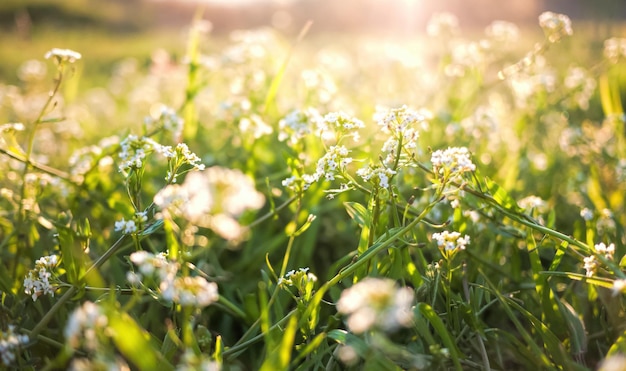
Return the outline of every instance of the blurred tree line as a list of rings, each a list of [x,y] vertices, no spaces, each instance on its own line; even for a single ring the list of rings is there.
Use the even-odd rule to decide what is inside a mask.
[[[626,20],[626,0],[418,0],[414,1],[400,0],[261,0],[256,3],[240,7],[205,3],[205,18],[212,22],[216,33],[228,32],[233,29],[258,27],[266,25],[273,25],[286,31],[296,32],[308,20],[314,20],[313,32],[412,32],[422,31],[426,22],[434,12],[449,11],[459,15],[462,27],[481,27],[496,19],[503,19],[522,24],[535,24],[537,15],[546,10],[564,13],[576,20],[592,21],[596,25],[598,34],[605,33],[612,24]],[[0,31],[16,30],[27,35],[31,27],[42,25],[50,27],[77,28],[101,28],[111,32],[135,32],[157,27],[179,27],[188,25],[196,8],[203,1],[173,0],[1,0],[0,5]]]

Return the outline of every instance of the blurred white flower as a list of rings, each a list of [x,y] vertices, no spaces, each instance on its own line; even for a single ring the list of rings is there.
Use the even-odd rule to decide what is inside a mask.
[[[242,237],[244,230],[239,224],[236,219],[247,210],[255,210],[261,208],[265,202],[264,195],[256,191],[253,181],[240,171],[214,166],[199,172],[189,173],[182,185],[168,185],[155,195],[154,201],[161,211],[163,216],[181,216],[194,225],[210,228],[224,238],[230,240],[237,240]]]
[[[550,12],[543,12],[539,17],[539,23],[543,30],[549,42],[552,43],[558,42],[562,37],[567,36],[571,36],[573,32],[571,25],[571,20],[567,15]]]
[[[446,12],[442,12],[440,13],[436,13],[432,15],[427,24],[427,35],[434,37],[449,37],[458,34],[459,30],[459,22],[457,17],[453,14]]]
[[[100,338],[104,336],[104,333],[108,325],[108,320],[102,308],[93,302],[87,301],[81,306],[75,309],[70,316],[68,321],[65,326],[64,333],[67,344],[73,349],[83,348],[89,351],[94,352],[98,351],[101,343]]]
[[[64,61],[68,61],[69,63],[73,63],[77,60],[82,58],[81,54],[72,50],[68,49],[53,48],[44,55],[45,59],[54,58],[58,63]]]
[[[398,288],[393,280],[389,279],[368,277],[343,291],[337,305],[338,312],[348,316],[347,324],[350,331],[359,334],[375,328],[385,331],[392,331],[402,326],[407,327],[411,325],[413,317],[412,306],[414,294],[412,289],[407,287]]]
[[[17,333],[15,325],[8,325],[6,331],[0,331],[0,357],[4,366],[9,366],[13,364],[16,360],[17,354],[22,346],[26,345],[30,341],[27,335]]]

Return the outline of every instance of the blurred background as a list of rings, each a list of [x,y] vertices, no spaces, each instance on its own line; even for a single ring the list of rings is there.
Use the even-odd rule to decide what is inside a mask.
[[[52,47],[71,48],[81,52],[88,62],[85,72],[97,75],[109,70],[112,63],[124,57],[148,58],[155,49],[162,48],[169,51],[175,56],[184,52],[186,32],[197,9],[203,7],[203,17],[211,23],[211,34],[218,38],[236,29],[246,29],[270,26],[289,38],[297,34],[307,21],[314,21],[308,36],[340,34],[344,35],[363,34],[384,37],[411,37],[424,33],[426,21],[435,13],[444,11],[453,12],[459,18],[461,29],[468,33],[479,30],[494,20],[507,20],[538,33],[537,16],[546,10],[568,14],[573,20],[575,31],[583,26],[588,38],[599,43],[610,36],[626,36],[620,23],[626,18],[626,1],[621,0],[395,0],[137,0],[1,0],[0,8],[0,82],[13,83],[16,79],[16,68],[26,59],[40,58]]]

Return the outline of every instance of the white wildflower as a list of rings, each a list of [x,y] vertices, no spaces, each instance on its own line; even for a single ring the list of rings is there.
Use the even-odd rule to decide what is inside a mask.
[[[593,211],[592,211],[588,208],[583,208],[580,212],[580,216],[586,221],[590,221],[592,220],[594,216]]]
[[[50,283],[50,279],[52,278],[52,272],[58,263],[58,258],[55,254],[50,256],[46,256],[39,259],[35,262],[35,267],[29,271],[24,280],[24,290],[26,294],[30,295],[35,302],[39,296],[49,294],[50,296],[54,296],[54,292],[57,287]]]
[[[602,242],[594,245],[594,250],[599,254],[600,254],[604,255],[606,259],[611,260],[612,260],[615,252],[615,245],[612,243],[607,246],[605,243]]]
[[[347,324],[350,331],[359,334],[375,328],[385,331],[392,331],[402,326],[408,326],[412,323],[413,313],[411,309],[414,295],[413,290],[407,287],[398,288],[393,280],[389,279],[375,278],[368,277],[343,291],[337,305],[338,312],[348,316]]]
[[[440,233],[435,233],[432,235],[432,239],[435,240],[439,248],[443,249],[444,251],[448,251],[465,250],[466,246],[470,244],[470,237],[466,235],[462,237],[460,233],[455,231],[452,232],[444,231]]]
[[[465,147],[450,147],[445,150],[438,150],[432,153],[431,160],[435,173],[442,174],[448,170],[451,174],[456,175],[466,172],[470,172],[476,169],[475,165],[471,161],[469,150]]]
[[[567,15],[550,12],[543,12],[539,17],[539,23],[543,30],[549,42],[552,43],[558,42],[562,37],[567,36],[571,36],[573,32],[571,25],[571,20]]]
[[[29,339],[27,335],[17,333],[15,325],[8,325],[7,330],[5,331],[0,331],[0,359],[2,360],[2,364],[7,367],[15,363],[17,358],[17,354],[23,346],[29,342]]]
[[[58,62],[64,61],[68,61],[69,63],[73,63],[77,60],[81,59],[82,55],[79,53],[69,49],[65,49],[53,48],[44,55],[45,59],[54,58]]]
[[[458,34],[459,30],[459,22],[457,17],[453,14],[444,12],[433,14],[429,20],[427,26],[427,35],[434,37],[449,37]]]
[[[65,326],[64,333],[67,344],[70,348],[75,349],[83,348],[89,351],[94,352],[98,351],[101,345],[101,341],[108,324],[108,320],[102,308],[93,302],[87,301],[81,306],[75,309],[70,316],[68,321]]]
[[[591,255],[591,256],[586,257],[583,259],[584,263],[584,268],[586,271],[586,276],[589,277],[593,277],[597,270],[598,266],[598,262],[595,256]]]

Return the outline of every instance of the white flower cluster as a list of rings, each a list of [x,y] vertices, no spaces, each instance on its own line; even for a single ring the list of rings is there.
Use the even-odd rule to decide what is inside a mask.
[[[360,176],[365,182],[371,182],[375,186],[382,188],[388,188],[390,178],[397,172],[389,168],[380,166],[371,167],[373,166],[366,166],[356,171],[356,174]]]
[[[450,147],[445,150],[438,150],[432,153],[431,157],[431,161],[433,165],[433,170],[435,173],[442,174],[447,171],[454,175],[460,175],[461,173],[474,171],[476,168],[470,158],[469,150],[465,147]]]
[[[466,246],[470,244],[470,237],[466,235],[462,237],[460,233],[455,231],[452,232],[444,231],[440,233],[435,233],[432,235],[432,239],[435,240],[439,248],[443,249],[444,251],[448,251],[465,250]]]
[[[571,25],[571,21],[569,17],[563,14],[554,13],[549,11],[542,13],[539,17],[539,23],[543,30],[547,38],[550,43],[555,43],[559,41],[562,37],[567,36],[571,36],[573,32]]]
[[[592,211],[588,208],[583,208],[580,212],[580,216],[586,221],[590,221],[593,219],[594,215],[593,211]]]
[[[134,218],[130,220],[126,220],[123,218],[120,220],[115,222],[114,229],[116,231],[121,231],[125,234],[129,234],[136,233],[141,227],[148,219],[147,216],[147,212],[139,212],[135,213]]]
[[[176,112],[173,108],[164,105],[160,105],[155,115],[144,118],[144,124],[148,127],[161,127],[172,135],[173,140],[176,141],[181,137],[184,126],[184,120]]]
[[[584,257],[583,260],[584,264],[583,266],[586,271],[586,276],[589,277],[593,277],[597,270],[599,264],[595,256],[591,255],[592,256]]]
[[[13,325],[8,325],[6,332],[4,331],[0,331],[0,356],[3,364],[8,367],[15,362],[16,358],[16,354],[22,346],[27,344],[29,341],[28,335],[18,334],[16,331],[16,327]]]
[[[595,255],[591,255],[583,258],[584,265],[583,266],[586,271],[586,277],[593,277],[597,271],[601,263]],[[605,243],[601,242],[602,243],[595,244],[593,249],[597,255],[603,255],[606,260],[612,260],[614,256],[615,250],[615,245],[612,243],[607,246]]]
[[[105,151],[118,143],[120,139],[116,136],[103,138],[97,145],[93,145],[77,149],[73,152],[68,161],[71,168],[70,172],[72,176],[81,177],[93,169],[97,165],[110,165],[113,159],[109,156],[104,156]]]
[[[138,251],[130,255],[130,259],[138,268],[139,273],[129,272],[126,278],[132,286],[138,286],[142,284],[144,277],[150,277],[151,280],[156,280],[161,297],[165,300],[179,304],[183,306],[192,306],[200,308],[208,306],[219,299],[217,283],[209,282],[204,278],[199,276],[192,277],[186,276],[182,277],[177,275],[180,265],[176,262],[168,260],[166,254],[162,253],[155,255],[145,251]]]
[[[162,145],[148,137],[139,137],[131,134],[120,143],[120,149],[119,156],[121,163],[119,166],[119,170],[126,175],[132,170],[136,170],[142,168],[147,155],[153,152],[156,152],[173,161],[175,165],[174,167],[177,168],[184,164],[190,165],[196,170],[203,170],[204,166],[198,156],[189,150],[188,146],[184,143],[178,143],[175,149],[170,146]],[[167,179],[171,174],[171,170],[166,178]]]
[[[44,55],[45,59],[54,58],[57,63],[65,61],[72,63],[82,58],[81,54],[72,50],[68,49],[53,48]]]
[[[322,139],[326,140],[335,139],[337,141],[344,137],[351,136],[355,142],[359,140],[360,136],[358,130],[363,128],[366,126],[362,121],[343,112],[333,112],[326,114],[320,124],[322,135]]]
[[[385,164],[391,166],[396,162],[396,158],[398,147],[401,144],[403,152],[408,152],[409,156],[413,155],[417,146],[417,140],[419,136],[416,126],[419,126],[424,129],[428,127],[428,120],[432,118],[432,114],[425,110],[418,111],[408,108],[405,104],[402,107],[384,110],[379,108],[373,118],[381,128],[383,132],[391,135],[384,144],[381,152],[386,153]]]
[[[266,123],[260,116],[256,114],[252,114],[251,116],[245,117],[240,118],[239,123],[239,128],[242,133],[251,133],[254,139],[258,139],[266,135],[269,135],[273,133],[272,127]]]
[[[432,15],[427,24],[427,35],[434,37],[448,37],[453,36],[459,33],[459,22],[457,17],[453,14],[446,12],[442,12],[440,13],[436,13]]]
[[[98,351],[101,345],[101,339],[105,336],[104,333],[108,325],[108,319],[102,308],[93,302],[87,301],[81,306],[75,309],[70,316],[68,321],[64,329],[64,333],[67,345],[74,349],[78,349],[82,348],[88,351],[93,352]]]
[[[385,331],[392,331],[402,326],[407,327],[411,325],[413,318],[412,306],[414,295],[413,289],[406,287],[398,288],[394,280],[383,278],[375,278],[367,277],[349,288],[343,291],[337,305],[338,312],[347,315],[347,324],[350,331],[359,334],[375,328]]]
[[[277,286],[284,286],[293,287],[297,290],[299,295],[306,300],[310,299],[313,292],[314,285],[317,281],[317,276],[309,272],[309,268],[307,267],[305,268],[300,268],[296,271],[292,270],[286,273],[284,277],[280,277],[277,282]]]
[[[138,136],[132,134],[120,142],[120,149],[119,156],[121,163],[119,166],[119,170],[124,173],[142,168],[147,155],[156,150],[161,151],[165,150],[160,144],[150,138],[146,137],[139,138]],[[171,150],[164,153],[166,157],[174,157],[174,153]]]
[[[614,37],[604,41],[604,56],[612,63],[617,63],[621,59],[626,57],[626,38],[618,38]]]
[[[447,76],[456,77],[461,77],[465,75],[467,71],[484,65],[491,50],[490,49],[491,46],[488,40],[481,40],[477,42],[469,42],[459,43],[455,45],[452,51],[452,57],[450,63],[445,67],[444,72]]]
[[[496,20],[491,23],[485,30],[486,35],[491,39],[503,45],[509,45],[518,41],[520,32],[518,27],[513,23],[505,21],[500,20]]]
[[[596,82],[595,77],[591,75],[588,71],[580,67],[570,67],[564,80],[564,84],[571,92],[571,101],[583,110],[587,110],[589,107],[589,102],[595,91],[596,87]]]
[[[615,250],[615,245],[612,243],[607,246],[604,242],[599,243],[594,245],[594,249],[596,253],[604,255],[605,259],[612,260],[614,256]]]
[[[225,168],[214,166],[201,171],[188,174],[184,182],[180,185],[176,184],[168,185],[155,195],[154,202],[161,211],[161,216],[171,217],[180,216],[193,224],[211,229],[225,239],[235,241],[243,236],[244,230],[235,219],[248,210],[255,210],[261,208],[265,202],[264,196],[255,189],[254,182],[239,170]]]
[[[48,256],[45,256],[39,259],[35,263],[35,267],[29,271],[24,280],[24,292],[32,297],[33,301],[36,301],[39,296],[47,294],[54,296],[55,286],[51,285],[50,280],[52,276],[52,271],[57,265],[59,261],[57,255],[52,255]]]
[[[547,212],[549,209],[547,202],[537,196],[532,195],[524,198],[518,201],[518,205],[522,208],[528,211],[535,210],[541,213]]]
[[[278,137],[279,141],[288,141],[288,144],[294,145],[306,136],[316,131],[319,131],[322,118],[318,111],[313,108],[308,108],[303,110],[294,110],[278,122],[279,130]]]

